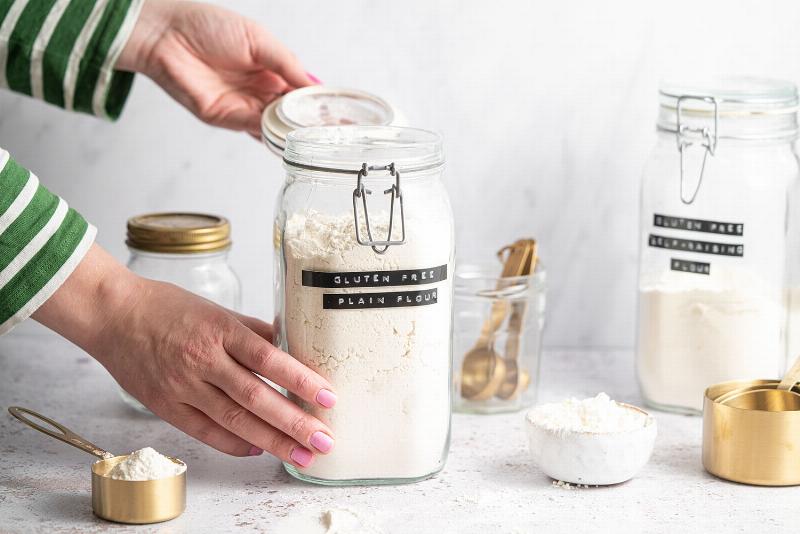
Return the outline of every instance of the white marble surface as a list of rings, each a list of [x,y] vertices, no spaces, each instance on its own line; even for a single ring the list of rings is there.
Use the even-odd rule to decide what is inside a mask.
[[[797,525],[800,488],[758,488],[721,481],[705,473],[700,463],[701,419],[657,413],[659,432],[654,455],[642,473],[632,481],[613,487],[567,490],[557,488],[528,460],[522,414],[495,416],[454,416],[451,453],[445,469],[436,477],[414,485],[387,487],[326,488],[299,483],[285,474],[278,461],[267,456],[243,459],[226,457],[186,437],[163,422],[134,414],[119,401],[112,378],[81,351],[54,336],[18,332],[0,340],[0,502],[0,532],[214,532],[273,532],[283,522],[335,508],[348,508],[371,518],[389,534],[417,533],[595,532],[745,532],[786,529]],[[149,445],[188,461],[188,508],[180,518],[158,525],[134,527],[111,524],[95,518],[90,511],[90,456],[27,428],[4,411],[13,404],[28,406],[52,417],[112,451],[126,451]],[[563,395],[589,396],[603,389],[619,400],[638,402],[629,351],[549,351],[543,363],[541,400],[559,400]]]
[[[749,73],[800,80],[800,3],[793,0],[740,0],[736,2],[681,0],[667,2],[570,0],[555,2],[487,2],[482,0],[321,2],[313,0],[239,0],[223,3],[260,21],[295,51],[310,71],[329,83],[365,88],[385,97],[403,110],[412,123],[444,133],[449,164],[446,178],[457,218],[459,255],[464,259],[488,258],[501,245],[527,234],[540,238],[542,257],[550,269],[551,311],[546,343],[551,346],[633,346],[639,173],[653,143],[658,79],[716,73]],[[124,221],[133,214],[156,210],[187,209],[219,212],[232,218],[235,242],[232,260],[247,289],[244,305],[250,314],[271,315],[271,211],[283,174],[277,159],[249,138],[203,126],[147,80],[139,78],[120,123],[113,125],[0,92],[0,143],[99,227],[99,242],[124,261]]]

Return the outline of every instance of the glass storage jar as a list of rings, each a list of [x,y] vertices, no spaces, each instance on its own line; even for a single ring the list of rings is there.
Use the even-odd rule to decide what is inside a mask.
[[[382,484],[418,481],[442,470],[449,446],[451,407],[450,389],[452,318],[453,221],[448,197],[440,178],[444,163],[440,136],[418,129],[375,126],[309,127],[289,132],[283,159],[287,179],[277,203],[274,225],[275,260],[276,339],[283,350],[330,380],[338,397],[335,408],[328,410],[292,399],[331,428],[337,444],[330,454],[318,456],[310,467],[301,469],[285,463],[286,471],[302,480],[329,485]]]
[[[786,322],[787,209],[799,170],[793,144],[797,136],[797,91],[792,83],[756,78],[730,78],[699,85],[661,84],[658,124],[658,142],[647,163],[642,184],[637,356],[637,375],[645,401],[653,407],[688,413],[700,413],[705,387],[734,379],[776,378],[786,366],[785,328]]]
[[[454,409],[459,412],[488,414],[517,411],[535,404],[539,383],[540,356],[545,315],[546,273],[538,261],[535,271],[529,275],[501,277],[502,264],[458,264],[455,274],[454,367]]]
[[[236,311],[240,309],[241,291],[239,279],[226,260],[231,244],[229,222],[223,217],[198,213],[155,213],[133,217],[127,221],[127,236],[126,243],[131,254],[127,266],[134,272],[146,278],[173,283],[222,306]],[[131,406],[145,412],[150,412],[138,401],[120,388],[123,399]]]

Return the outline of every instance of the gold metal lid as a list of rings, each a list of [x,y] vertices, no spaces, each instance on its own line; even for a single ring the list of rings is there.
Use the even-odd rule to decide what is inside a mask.
[[[230,233],[230,225],[227,219],[214,215],[198,213],[152,213],[133,217],[128,220],[126,244],[133,249],[151,252],[186,254],[216,252],[229,248],[231,244]]]

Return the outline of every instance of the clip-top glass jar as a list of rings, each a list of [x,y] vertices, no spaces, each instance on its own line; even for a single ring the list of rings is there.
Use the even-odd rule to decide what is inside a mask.
[[[450,390],[452,321],[453,223],[448,197],[441,180],[443,157],[440,135],[419,129],[373,126],[299,128],[288,135],[284,158],[287,179],[277,204],[274,231],[275,256],[276,338],[284,350],[331,381],[337,395],[337,405],[330,410],[292,399],[331,428],[337,444],[330,454],[318,456],[312,465],[301,469],[286,463],[287,472],[302,480],[331,485],[403,483],[424,479],[443,468],[449,445],[451,404]]]
[[[786,313],[787,209],[799,170],[793,144],[797,136],[797,92],[794,84],[769,79],[733,78],[702,85],[663,84],[660,91],[658,142],[645,168],[642,185],[637,368],[638,379],[646,402],[653,407],[690,413],[702,411],[703,392],[709,385],[736,379],[772,378],[781,374],[786,362],[785,335]]]
[[[238,311],[240,307],[241,291],[239,280],[227,261],[231,243],[229,222],[223,217],[199,213],[155,213],[131,217],[127,223],[127,236],[126,243],[130,251],[128,266],[132,271],[146,278],[173,283],[225,307]],[[123,399],[131,406],[145,412],[149,412],[143,405],[120,388]]]

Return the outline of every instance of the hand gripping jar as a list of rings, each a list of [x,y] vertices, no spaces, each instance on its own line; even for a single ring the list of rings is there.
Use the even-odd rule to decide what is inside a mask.
[[[645,168],[642,186],[637,356],[637,373],[643,395],[649,406],[694,414],[702,410],[703,392],[709,385],[736,379],[775,378],[782,372],[787,358],[785,347],[788,207],[796,189],[798,163],[792,146],[797,136],[797,92],[794,84],[767,79],[732,78],[699,85],[663,84],[660,91],[658,142]]]
[[[292,398],[306,410],[330,426],[337,442],[331,454],[318,456],[310,467],[302,469],[286,464],[287,472],[302,480],[329,485],[382,484],[420,481],[443,468],[449,445],[451,405],[452,280],[454,251],[452,212],[441,178],[443,166],[441,139],[437,134],[417,129],[376,126],[299,128],[288,135],[283,158],[287,179],[277,203],[274,231],[275,256],[276,340],[284,350],[331,381],[339,398],[333,410],[325,410]]]

